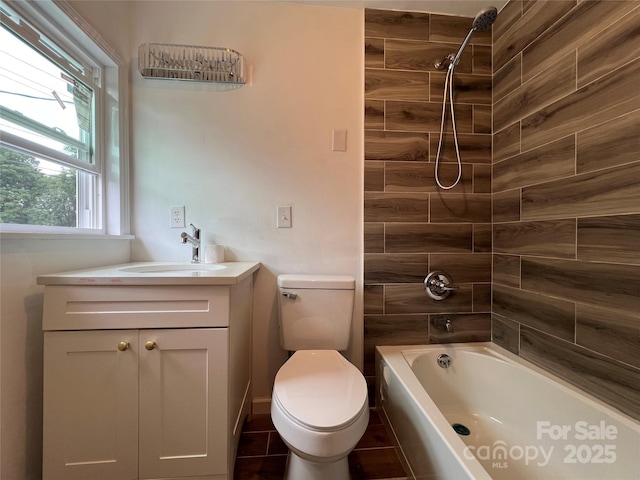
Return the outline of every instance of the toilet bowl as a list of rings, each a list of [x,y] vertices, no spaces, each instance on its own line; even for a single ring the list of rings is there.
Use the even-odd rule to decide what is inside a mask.
[[[299,350],[278,371],[274,384],[271,408],[272,420],[281,437],[290,449],[284,480],[349,480],[348,456],[364,433],[368,425],[369,415],[366,383],[360,371],[335,350]]]

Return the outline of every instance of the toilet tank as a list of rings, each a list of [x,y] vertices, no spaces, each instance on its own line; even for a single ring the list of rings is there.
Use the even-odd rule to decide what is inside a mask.
[[[327,275],[300,275],[287,274],[278,276],[280,344],[283,348],[288,351],[318,349],[345,350],[349,344],[355,292],[355,279],[349,276]]]

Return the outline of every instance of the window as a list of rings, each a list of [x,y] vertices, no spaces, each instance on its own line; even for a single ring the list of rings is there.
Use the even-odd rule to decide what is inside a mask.
[[[50,231],[119,234],[128,232],[126,134],[126,121],[119,106],[124,92],[120,78],[124,63],[104,44],[99,45],[96,34],[75,15],[65,15],[72,10],[63,2],[12,2],[0,1],[2,24],[0,31],[0,221],[4,231]]]

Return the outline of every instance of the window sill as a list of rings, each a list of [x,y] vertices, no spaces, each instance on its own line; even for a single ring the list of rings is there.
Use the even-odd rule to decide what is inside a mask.
[[[98,233],[94,234],[82,233],[53,233],[21,232],[0,232],[0,240],[131,240],[135,239],[135,235],[110,235]]]

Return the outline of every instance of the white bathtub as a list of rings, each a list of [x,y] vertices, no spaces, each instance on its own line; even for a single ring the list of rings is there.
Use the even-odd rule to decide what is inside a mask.
[[[609,480],[640,480],[640,422],[621,414],[605,404],[493,343],[445,344],[444,345],[377,347],[376,358],[377,405],[383,420],[390,426],[409,473],[417,479],[493,479],[516,480],[534,479]],[[445,353],[452,359],[449,368],[439,367],[436,357]],[[470,430],[470,435],[460,435],[452,428],[452,424],[462,424]]]

